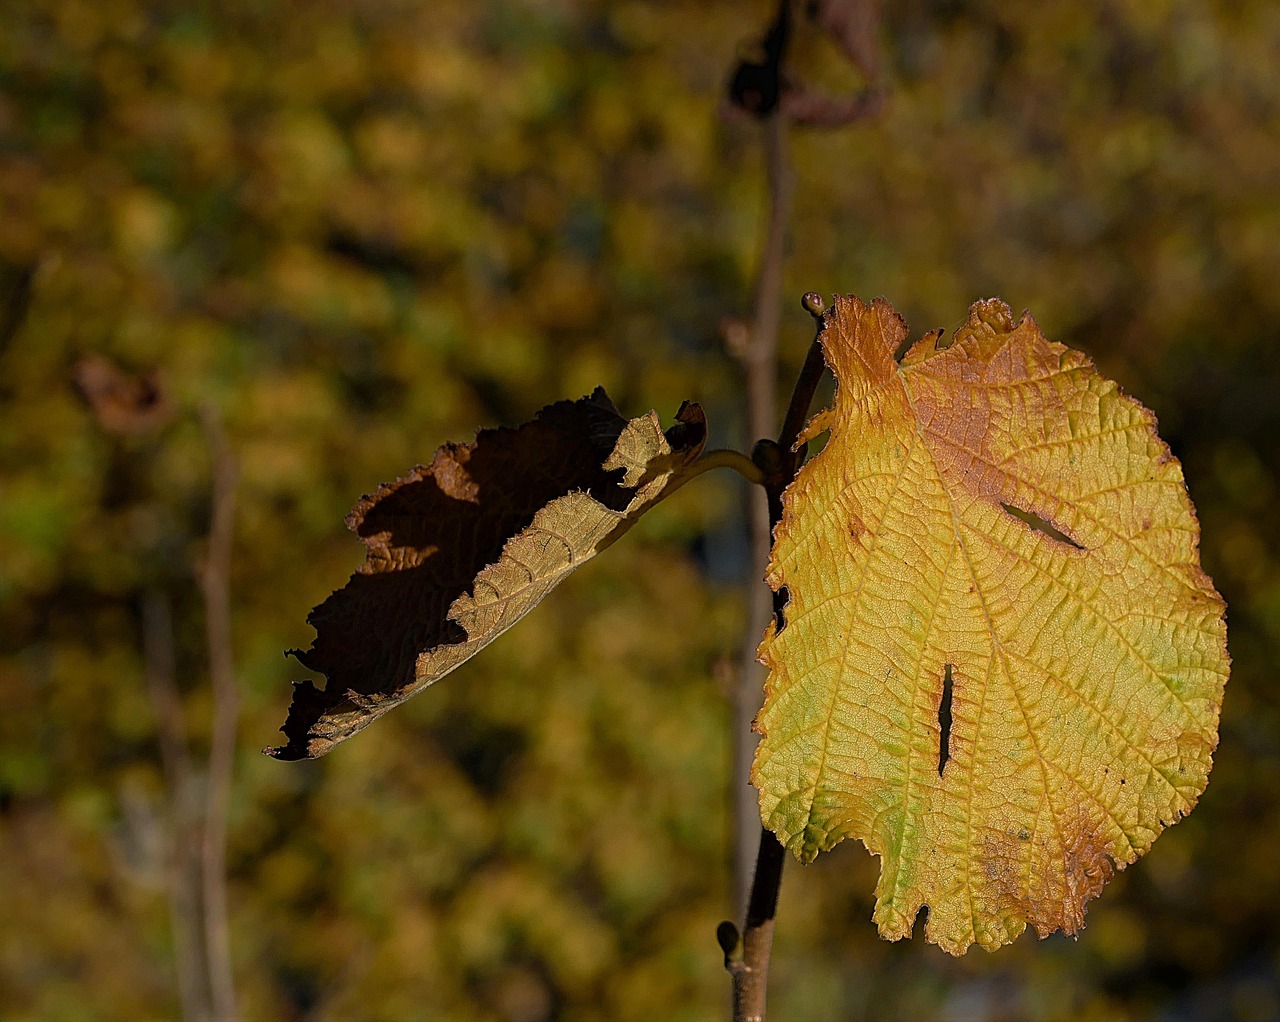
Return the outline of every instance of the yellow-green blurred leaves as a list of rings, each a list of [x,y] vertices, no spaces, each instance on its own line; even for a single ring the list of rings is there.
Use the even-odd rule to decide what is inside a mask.
[[[278,651],[311,638],[301,616],[351,574],[352,539],[337,525],[351,500],[477,424],[519,423],[541,404],[603,384],[621,407],[673,409],[684,396],[700,399],[733,445],[741,367],[720,346],[718,319],[745,314],[757,265],[764,187],[754,129],[717,116],[725,75],[770,4],[582,0],[166,4],[137,0],[23,0],[0,4],[0,684],[0,888],[9,892],[0,944],[0,1015],[17,1019],[177,1017],[167,906],[113,869],[120,777],[157,760],[154,736],[140,739],[139,579],[170,586],[193,735],[205,724],[202,622],[189,571],[207,521],[208,452],[190,414],[202,400],[219,404],[242,466],[232,592],[244,740],[233,797],[231,905],[245,1018],[516,1020],[519,997],[496,1005],[487,993],[529,969],[554,990],[556,1013],[577,1019],[708,1018],[721,1011],[724,981],[709,930],[726,913],[727,717],[710,667],[740,639],[739,489],[726,478],[713,502],[701,480],[647,514],[626,542],[557,589],[542,613],[334,758],[288,769],[256,753],[274,735],[291,666]],[[1234,687],[1208,797],[1105,902],[1133,904],[1149,950],[1133,971],[1113,971],[1085,939],[947,961],[919,944],[879,942],[865,923],[875,874],[850,842],[786,878],[772,1001],[781,1018],[947,1018],[993,989],[1008,999],[987,1013],[1028,1019],[1152,1017],[1225,962],[1257,963],[1274,924],[1278,713],[1270,671],[1280,638],[1274,491],[1280,248],[1275,3],[1119,2],[1099,11],[1069,0],[1033,4],[883,4],[890,102],[874,126],[792,135],[796,201],[784,294],[848,286],[904,298],[913,319],[948,324],[973,294],[1003,293],[1145,397],[1186,469],[1205,529],[1204,558],[1233,608]],[[617,937],[618,959],[597,984],[567,990],[538,948],[477,968],[459,953],[457,896],[480,859],[535,867],[595,933],[597,915]],[[180,414],[153,447],[102,435],[69,383],[72,365],[92,351],[135,371],[163,369]],[[176,210],[158,256],[124,245],[136,193]],[[460,765],[516,729],[528,744],[494,788],[480,791]],[[797,363],[806,325],[789,297],[781,355]],[[95,830],[61,813],[96,789]],[[38,265],[25,316],[9,281]],[[1190,918],[1224,928],[1209,956]],[[597,833],[633,835],[602,854]],[[458,730],[481,737],[465,750],[445,740]],[[1177,853],[1178,884],[1155,876]],[[296,172],[306,201],[286,201]]]

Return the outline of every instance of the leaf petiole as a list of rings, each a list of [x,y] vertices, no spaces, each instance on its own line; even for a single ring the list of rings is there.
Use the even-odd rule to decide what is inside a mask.
[[[714,468],[729,468],[736,472],[749,483],[756,485],[763,486],[766,480],[765,475],[750,457],[734,449],[717,449],[705,453],[689,466],[680,480],[681,484],[689,479]]]

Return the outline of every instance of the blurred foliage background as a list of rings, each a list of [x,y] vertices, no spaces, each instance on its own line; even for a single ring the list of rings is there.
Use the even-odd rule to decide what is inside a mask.
[[[239,465],[231,586],[240,733],[230,812],[228,897],[236,984],[245,1019],[359,1020],[711,1019],[725,1016],[728,985],[712,933],[730,905],[729,704],[721,670],[740,642],[749,574],[740,488],[730,478],[687,488],[475,661],[325,760],[290,766],[265,759],[299,671],[280,651],[311,642],[305,613],[344,581],[363,555],[340,521],[356,498],[478,426],[521,421],[544,403],[604,385],[624,412],[672,415],[684,397],[705,403],[715,443],[743,446],[742,368],[724,345],[721,320],[748,314],[765,204],[758,127],[725,114],[724,85],[743,41],[757,37],[773,12],[762,2],[235,0],[22,0],[0,6],[0,1016],[16,1020],[176,1018],[180,1012],[166,872],[173,824],[143,643],[147,601],[171,606],[177,677],[196,767],[204,761],[212,712],[203,605],[196,573],[208,546],[212,461],[197,409],[216,410]],[[782,349],[784,394],[811,335],[795,300],[805,290],[889,296],[919,333],[960,322],[971,300],[995,294],[1034,313],[1048,337],[1081,348],[1157,413],[1200,510],[1205,565],[1229,602],[1233,662],[1215,768],[1201,806],[1093,903],[1079,941],[1055,938],[953,960],[921,942],[880,943],[869,920],[877,863],[852,844],[785,876],[770,995],[777,1020],[1280,1019],[1280,705],[1273,669],[1280,657],[1280,454],[1280,7],[1269,1],[906,0],[886,7],[881,39],[890,101],[875,121],[792,136],[797,181]],[[160,397],[155,420],[114,430],[74,386],[93,355],[146,378]],[[833,45],[802,38],[792,60],[817,79],[843,74]]]

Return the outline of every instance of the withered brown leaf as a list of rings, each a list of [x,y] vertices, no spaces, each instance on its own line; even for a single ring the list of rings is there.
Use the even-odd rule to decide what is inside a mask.
[[[367,546],[367,559],[345,585],[312,611],[308,619],[318,633],[309,650],[291,652],[304,666],[327,676],[324,689],[299,681],[284,728],[288,743],[267,753],[285,760],[318,757],[460,665],[520,619],[573,570],[618,539],[643,512],[685,480],[706,439],[705,419],[698,404],[684,403],[673,427],[663,434],[656,412],[627,421],[600,388],[587,398],[550,405],[520,427],[482,430],[472,444],[445,444],[432,461],[359,501],[346,521]]]

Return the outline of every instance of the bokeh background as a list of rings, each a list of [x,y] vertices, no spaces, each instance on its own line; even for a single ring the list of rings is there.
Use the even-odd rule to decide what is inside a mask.
[[[483,655],[321,762],[288,765],[265,759],[300,669],[280,652],[311,642],[306,612],[346,579],[363,554],[341,520],[355,499],[481,425],[521,422],[542,404],[604,385],[624,412],[672,415],[685,397],[707,406],[714,444],[744,446],[742,365],[726,347],[724,321],[749,314],[766,201],[758,125],[726,114],[723,88],[744,41],[758,37],[773,11],[761,2],[126,0],[21,0],[0,5],[0,1016],[12,1020],[167,1019],[181,1016],[167,868],[175,824],[144,652],[144,610],[169,607],[178,687],[198,786],[212,726],[206,612],[196,574],[209,546],[213,458],[199,408],[220,418],[239,469],[231,564],[231,646],[240,701],[226,873],[234,973],[244,1019],[349,1020],[717,1019],[725,1016],[728,988],[712,933],[731,903],[730,739],[725,670],[740,645],[750,578],[741,489],[733,480],[702,480],[659,508]],[[792,132],[796,180],[781,348],[784,395],[811,335],[796,298],[805,290],[889,296],[919,332],[960,322],[971,300],[995,294],[1033,312],[1048,336],[1081,348],[1156,412],[1200,509],[1206,567],[1227,599],[1233,666],[1214,771],[1202,804],[1091,905],[1084,933],[951,960],[924,942],[881,943],[869,921],[877,863],[852,843],[784,877],[769,1016],[781,1020],[1280,1019],[1280,696],[1280,511],[1280,7],[1269,0],[911,0],[886,6],[880,37],[889,100],[879,117],[836,130]],[[90,355],[137,377],[149,414],[117,420],[82,394]],[[815,34],[791,58],[809,76],[856,88],[837,46]]]

